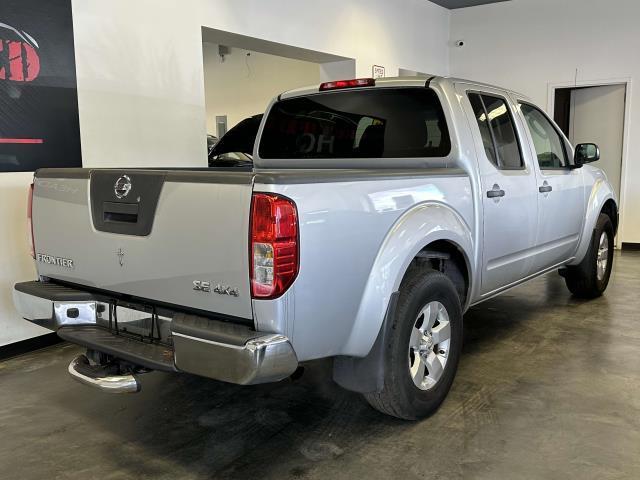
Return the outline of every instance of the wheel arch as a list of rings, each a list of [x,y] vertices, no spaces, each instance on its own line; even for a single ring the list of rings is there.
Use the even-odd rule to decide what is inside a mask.
[[[398,291],[408,271],[420,262],[445,263],[455,285],[464,296],[463,310],[468,305],[473,279],[471,264],[473,245],[471,230],[461,215],[448,205],[432,201],[417,205],[402,215],[388,232],[379,250],[369,275],[351,331],[341,350],[343,355],[359,357],[366,356],[371,349],[380,331],[390,306],[392,295]],[[445,259],[438,257],[438,253],[448,254],[449,258]]]
[[[615,192],[604,175],[600,170],[594,169],[590,172],[594,178],[587,204],[583,229],[574,260],[568,265],[577,265],[582,261],[588,250],[596,223],[600,214],[605,213],[610,217],[614,227],[614,233],[617,233],[619,220],[618,215],[618,205]]]
[[[471,272],[471,266],[469,258],[462,248],[454,241],[447,239],[433,241],[418,252],[405,271],[402,282],[407,278],[414,269],[429,268],[442,272],[450,279],[456,288],[463,309],[468,303],[472,279]]]

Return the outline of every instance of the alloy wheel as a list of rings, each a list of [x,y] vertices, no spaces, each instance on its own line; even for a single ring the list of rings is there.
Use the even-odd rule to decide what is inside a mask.
[[[432,389],[442,377],[448,357],[451,339],[451,327],[447,311],[443,304],[437,301],[431,301],[419,311],[412,331],[409,343],[409,373],[416,387],[422,390]]]
[[[600,282],[604,279],[608,264],[609,256],[609,241],[608,236],[606,232],[602,232],[601,236],[600,236],[596,262],[597,266],[597,278]]]

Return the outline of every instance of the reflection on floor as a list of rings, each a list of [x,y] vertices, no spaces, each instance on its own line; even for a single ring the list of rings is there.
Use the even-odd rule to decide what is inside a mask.
[[[72,479],[281,478],[365,479],[484,478],[488,479],[541,478],[640,478],[640,253],[618,254],[610,287],[605,296],[589,303],[572,299],[558,274],[552,273],[472,309],[465,317],[465,347],[458,375],[448,399],[433,417],[413,424],[377,415],[358,395],[343,391],[331,382],[329,362],[310,366],[302,379],[255,387],[237,387],[191,376],[151,373],[143,377],[143,393],[127,396],[105,395],[74,382],[65,371],[68,363],[81,349],[63,344],[0,363],[0,477],[10,479],[68,478]]]

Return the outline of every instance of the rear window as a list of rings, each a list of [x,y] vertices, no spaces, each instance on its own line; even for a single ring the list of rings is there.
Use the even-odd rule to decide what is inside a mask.
[[[266,159],[308,158],[312,159],[347,158],[378,158],[443,157],[449,154],[451,146],[449,134],[441,105],[434,91],[424,88],[378,88],[378,89],[331,92],[283,100],[274,104],[266,121],[259,148],[260,157]]]

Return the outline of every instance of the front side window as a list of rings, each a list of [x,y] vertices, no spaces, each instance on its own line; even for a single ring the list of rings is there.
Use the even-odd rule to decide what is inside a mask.
[[[567,167],[567,161],[566,154],[561,136],[556,129],[544,114],[539,110],[531,105],[522,102],[520,105],[533,141],[539,165],[541,169],[557,168],[563,168]]]
[[[491,95],[470,93],[469,98],[476,117],[488,159],[501,169],[523,169],[523,162],[513,120],[505,100]]]
[[[328,92],[282,100],[274,104],[265,123],[259,146],[259,157],[267,159],[397,158],[424,157],[445,157],[450,153],[451,143],[441,104],[435,92],[426,88],[372,88],[347,91]]]

